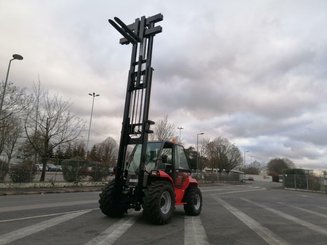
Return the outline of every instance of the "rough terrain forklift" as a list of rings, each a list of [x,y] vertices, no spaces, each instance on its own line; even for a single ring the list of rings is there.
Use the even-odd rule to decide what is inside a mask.
[[[122,217],[128,209],[143,210],[144,216],[151,222],[155,224],[165,224],[170,220],[176,205],[183,205],[186,215],[199,215],[202,208],[202,196],[196,180],[191,177],[191,173],[183,146],[172,142],[148,142],[148,134],[152,133],[149,126],[155,123],[148,119],[151,90],[152,75],[153,69],[151,65],[153,42],[154,36],[162,31],[162,27],[154,25],[163,19],[161,13],[153,16],[137,18],[134,23],[127,25],[118,18],[109,19],[109,23],[124,36],[120,40],[121,44],[132,44],[132,51],[125,103],[118,157],[114,180],[108,183],[100,195],[99,203],[101,211],[109,217]],[[128,152],[131,145],[135,147],[127,158]]]

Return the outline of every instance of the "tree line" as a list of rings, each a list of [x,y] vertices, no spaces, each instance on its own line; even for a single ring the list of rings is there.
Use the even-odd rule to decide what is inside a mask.
[[[96,162],[100,162],[109,167],[116,165],[117,150],[117,144],[114,139],[109,137],[102,142],[94,145],[88,153],[86,151],[84,142],[80,140],[80,136],[85,127],[85,122],[70,111],[71,104],[58,95],[51,94],[46,90],[42,89],[40,83],[35,84],[31,93],[14,85],[13,83],[8,83],[3,106],[0,112],[0,155],[6,156],[6,161],[0,161],[0,168],[1,174],[7,168],[11,162],[14,153],[19,151],[19,155],[23,162],[36,163],[41,163],[43,166],[40,181],[44,181],[46,172],[46,165],[49,160],[53,160],[59,164],[63,159],[76,158],[81,158]],[[259,173],[260,164],[254,163],[248,166],[242,166],[243,160],[241,152],[238,147],[230,142],[227,138],[221,137],[217,137],[213,140],[205,139],[201,142],[199,153],[192,147],[187,148],[186,152],[189,158],[190,166],[193,169],[201,169],[206,168],[216,169],[220,172],[224,171],[228,172],[234,169],[242,170],[247,173]],[[167,115],[162,119],[157,121],[154,127],[154,134],[149,137],[153,140],[169,140],[176,139],[175,125],[169,122]],[[282,165],[278,159],[273,159],[272,163],[268,164],[270,174],[276,176],[280,174],[280,170],[278,167],[274,168],[269,166],[292,166],[289,161]]]
[[[284,171],[294,168],[295,164],[290,160],[286,158],[272,158],[267,164],[263,164],[257,161],[245,165],[241,152],[237,146],[224,137],[216,137],[214,140],[204,139],[200,145],[199,153],[195,148],[191,146],[185,149],[188,156],[191,169],[202,169],[206,168],[218,170],[218,172],[224,171],[229,172],[232,170],[238,170],[247,174],[259,175],[262,171],[271,176],[273,181],[278,182]],[[166,115],[163,119],[158,121],[155,125],[155,127],[153,139],[166,140],[171,140],[176,134],[175,132],[176,126],[168,121],[168,116]]]
[[[0,163],[1,177],[12,162],[13,155],[16,153],[23,163],[30,165],[40,162],[43,166],[40,181],[44,181],[46,172],[46,165],[49,160],[70,158],[75,157],[87,158],[95,161],[100,160],[109,164],[113,164],[115,143],[113,139],[108,139],[94,146],[91,151],[87,154],[84,143],[80,141],[81,132],[85,129],[85,122],[80,118],[71,112],[71,104],[58,95],[49,93],[49,91],[42,89],[40,83],[35,84],[31,93],[29,93],[24,89],[19,88],[12,83],[7,84],[6,94],[0,94],[1,98],[4,96],[4,102],[0,112],[0,156],[2,156]]]

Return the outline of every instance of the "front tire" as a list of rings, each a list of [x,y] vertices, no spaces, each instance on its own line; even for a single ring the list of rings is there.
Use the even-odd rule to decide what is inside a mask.
[[[106,215],[110,217],[122,217],[127,211],[127,205],[122,194],[117,187],[115,183],[115,179],[108,184],[107,185],[99,195],[100,199],[99,200],[99,205],[102,212]]]
[[[165,181],[156,181],[152,182],[144,192],[143,205],[143,213],[146,219],[155,224],[164,224],[168,222],[171,218],[175,207],[175,194],[172,186],[169,182]]]
[[[184,210],[186,214],[186,215],[195,216],[199,215],[201,213],[202,207],[202,195],[200,189],[196,186],[190,186],[187,190],[185,195],[185,199],[186,204],[184,204]]]

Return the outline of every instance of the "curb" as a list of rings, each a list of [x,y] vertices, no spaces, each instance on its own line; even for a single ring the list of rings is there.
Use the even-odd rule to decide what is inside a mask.
[[[22,195],[39,194],[44,195],[42,194],[59,193],[65,193],[84,192],[92,192],[101,191],[102,187],[83,187],[67,188],[63,187],[61,188],[43,188],[23,189],[14,189],[0,190],[0,196],[15,195]]]
[[[0,183],[0,196],[9,195],[14,195],[35,194],[58,193],[83,192],[100,191],[108,182],[82,182],[76,183],[60,182],[56,183],[46,182],[41,183]]]

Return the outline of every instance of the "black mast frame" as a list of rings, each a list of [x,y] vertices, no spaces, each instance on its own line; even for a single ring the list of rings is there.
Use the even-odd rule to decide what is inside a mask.
[[[152,133],[149,126],[155,123],[148,119],[151,93],[151,89],[153,68],[151,68],[153,44],[153,39],[155,35],[162,32],[162,27],[154,24],[163,20],[163,14],[158,14],[147,18],[145,16],[135,19],[134,23],[127,25],[116,16],[114,20],[108,19],[109,23],[119,32],[124,36],[119,40],[122,45],[132,44],[132,50],[130,66],[128,77],[126,94],[124,111],[121,134],[119,149],[115,179],[116,183],[122,188],[124,184],[124,180],[126,164],[126,154],[128,145],[142,144],[141,161],[139,171],[139,189],[146,185],[143,183],[145,170],[144,166],[146,159],[146,150],[148,139],[148,134]]]

